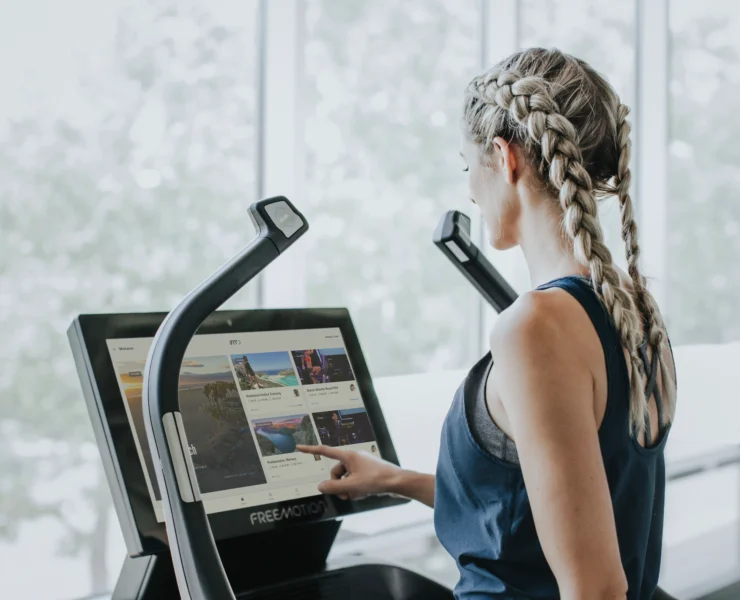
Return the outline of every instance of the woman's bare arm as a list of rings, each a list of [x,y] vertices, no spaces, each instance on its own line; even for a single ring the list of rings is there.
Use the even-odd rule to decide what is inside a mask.
[[[434,507],[435,487],[436,475],[403,470],[389,488],[390,493],[407,498],[418,501],[432,508]]]
[[[583,322],[582,308],[566,292],[551,290],[527,294],[500,318],[491,337],[491,346],[496,368],[496,385],[513,433],[538,536],[547,560],[556,578],[562,600],[625,600],[627,591],[627,582],[621,561],[612,504],[601,453],[594,409],[594,375],[574,333]]]
[[[435,476],[406,470],[392,463],[383,460],[365,452],[359,452],[327,446],[298,446],[298,451],[318,455],[337,461],[331,471],[331,478],[319,484],[319,492],[341,496],[346,499],[358,499],[371,495],[393,494],[418,501],[430,507],[434,507]]]

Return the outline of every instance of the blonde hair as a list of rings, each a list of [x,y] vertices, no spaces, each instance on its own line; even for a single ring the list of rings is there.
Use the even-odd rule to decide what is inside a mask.
[[[631,362],[631,388],[630,409],[632,433],[639,437],[643,435],[649,415],[643,365],[639,352],[642,328],[648,344],[659,362],[664,391],[664,424],[672,419],[675,409],[675,397],[663,353],[668,342],[664,324],[638,265],[639,253],[638,232],[629,191],[631,176],[629,165],[631,149],[629,111],[606,80],[586,63],[556,49],[531,48],[514,54],[472,80],[466,90],[463,121],[471,137],[486,155],[491,153],[495,136],[520,145],[550,194],[558,198],[563,214],[563,227],[572,241],[576,260],[590,270],[593,287],[609,311]],[[623,239],[633,290],[622,287],[598,219],[597,200],[608,195],[617,195],[621,211]]]

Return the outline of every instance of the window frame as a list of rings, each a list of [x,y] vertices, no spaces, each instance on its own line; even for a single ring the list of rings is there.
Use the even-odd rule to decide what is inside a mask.
[[[480,0],[482,17],[481,54],[481,69],[487,68],[502,58],[516,52],[521,43],[521,29],[520,25],[521,9],[521,0]],[[517,256],[510,252],[493,256],[494,251],[487,242],[487,235],[478,211],[474,211],[477,224],[475,229],[477,236],[475,242],[488,258],[508,281],[511,281],[513,273],[520,268],[520,263],[516,260]],[[480,302],[478,329],[482,337],[479,343],[481,352],[487,351],[489,346],[489,335],[498,315],[493,309],[487,306],[481,297]]]
[[[669,96],[670,41],[669,22],[669,0],[636,0],[636,35],[635,70],[636,109],[634,116],[633,148],[635,169],[634,184],[637,206],[638,222],[643,233],[640,242],[644,273],[650,277],[649,284],[651,291],[665,314],[669,315],[666,288],[666,263],[668,174]]]
[[[285,196],[300,207],[305,193],[305,119],[302,89],[304,73],[305,20],[306,6],[305,0],[260,0],[258,8],[258,37],[257,165],[255,199],[281,195]],[[259,276],[257,307],[262,308],[304,307],[306,303],[305,258],[302,252],[289,252]]]

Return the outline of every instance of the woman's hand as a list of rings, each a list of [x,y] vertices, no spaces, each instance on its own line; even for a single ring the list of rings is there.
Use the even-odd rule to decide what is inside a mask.
[[[331,471],[331,479],[319,483],[319,491],[323,493],[337,495],[341,498],[356,500],[372,495],[388,494],[416,500],[430,507],[434,507],[435,476],[406,470],[366,452],[359,452],[326,446],[307,446],[299,445],[296,449],[302,452],[326,457],[338,461]]]
[[[402,477],[403,470],[396,465],[364,452],[341,449],[323,445],[315,446],[297,445],[297,450],[306,453],[321,456],[338,461],[331,471],[331,478],[320,483],[318,488],[321,493],[336,495],[343,499],[359,500],[371,495],[389,494],[393,493]]]

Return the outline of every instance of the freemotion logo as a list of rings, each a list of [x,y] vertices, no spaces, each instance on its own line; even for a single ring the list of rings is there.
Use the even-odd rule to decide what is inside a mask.
[[[325,501],[315,501],[282,508],[277,508],[264,511],[253,511],[250,516],[250,521],[252,525],[257,523],[261,524],[279,522],[284,520],[299,519],[307,517],[323,515],[326,511],[327,507]]]

